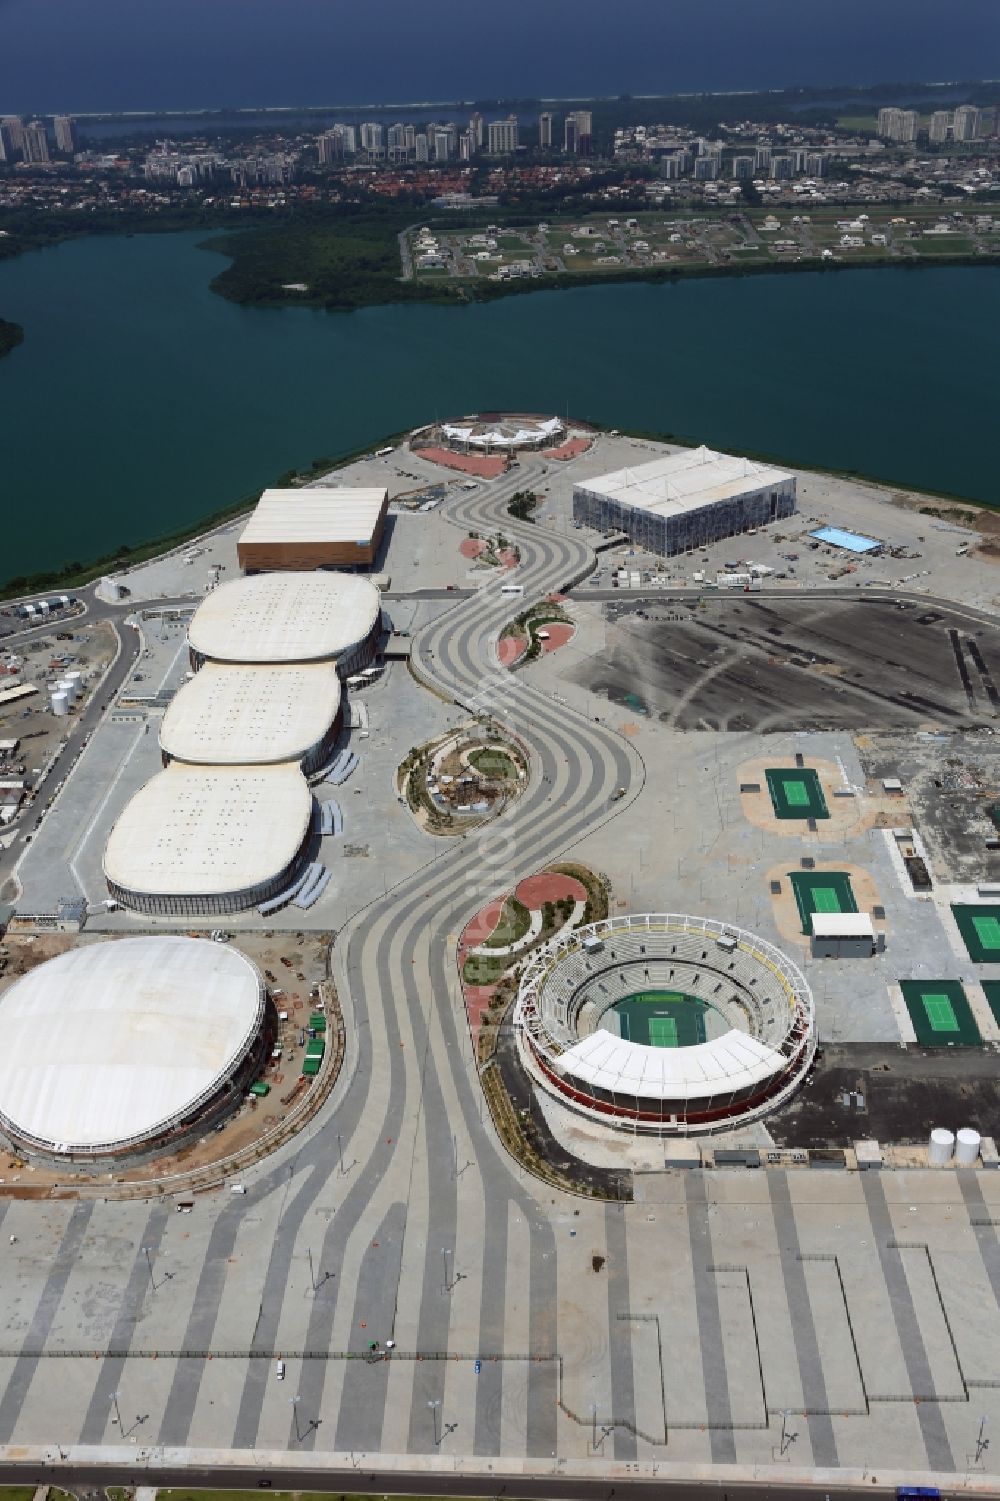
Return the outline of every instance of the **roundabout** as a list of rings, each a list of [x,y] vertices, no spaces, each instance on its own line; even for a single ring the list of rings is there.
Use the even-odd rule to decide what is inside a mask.
[[[786,1100],[800,1086],[816,1048],[815,1010],[810,989],[794,962],[756,935],[712,919],[672,914],[615,917],[578,929],[536,951],[522,973],[514,1017],[519,1056],[536,1086],[594,1121],[628,1131],[668,1134],[727,1129],[749,1122]]]

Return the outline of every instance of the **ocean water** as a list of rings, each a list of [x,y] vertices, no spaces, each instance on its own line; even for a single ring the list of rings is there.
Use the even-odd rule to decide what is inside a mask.
[[[51,0],[0,0],[0,111],[182,109],[632,93],[777,88],[798,84],[873,84],[883,80],[937,80],[1000,77],[1000,7],[991,0],[843,0],[829,6],[806,0],[713,0],[712,4],[679,5],[672,0],[507,0],[502,8],[463,7],[432,12],[407,0],[360,4],[337,0]]]
[[[4,505],[0,579],[94,556],[178,529],[255,491],[288,469],[373,444],[385,434],[476,409],[554,411],[823,467],[855,469],[884,479],[997,504],[993,378],[1000,311],[1000,277],[994,268],[855,271],[536,292],[465,308],[384,306],[348,313],[240,308],[208,290],[221,259],[199,248],[199,234],[82,239],[0,264],[0,310],[25,326],[25,343],[0,362],[0,467]]]

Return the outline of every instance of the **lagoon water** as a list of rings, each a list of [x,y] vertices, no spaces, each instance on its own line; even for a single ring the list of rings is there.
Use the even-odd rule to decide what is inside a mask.
[[[221,260],[198,247],[202,234],[83,239],[0,264],[0,314],[25,326],[25,342],[0,364],[0,579],[91,557],[176,530],[322,455],[335,456],[430,419],[492,408],[567,412],[611,425],[678,434],[724,448],[753,450],[812,466],[857,470],[893,483],[940,490],[998,505],[993,377],[1000,312],[1000,274],[988,267],[770,276],[540,292],[464,308],[384,306],[347,314],[238,308],[208,290]]]

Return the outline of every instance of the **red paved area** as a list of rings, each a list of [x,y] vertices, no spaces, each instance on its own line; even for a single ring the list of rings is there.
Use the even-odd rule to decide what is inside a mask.
[[[548,639],[542,642],[543,654],[551,653],[567,643],[574,636],[576,627],[569,623],[552,622],[542,628],[548,632]]]
[[[436,463],[441,466],[484,478],[494,478],[505,471],[507,462],[503,456],[488,456],[460,454],[440,447],[432,446],[416,450],[420,458]]]
[[[576,437],[555,448],[542,451],[544,457],[555,460],[564,461],[575,457],[587,451],[591,444],[591,440],[583,437]]]
[[[516,898],[531,910],[540,910],[545,902],[553,902],[570,896],[575,901],[585,901],[587,896],[586,889],[580,881],[568,875],[555,872],[545,871],[522,880],[515,890]]]
[[[514,549],[508,548],[500,551],[499,558],[502,566],[508,569],[515,568],[518,564],[518,558]]]
[[[474,559],[480,556],[483,552],[487,550],[487,543],[481,539],[467,538],[461,542],[459,549],[462,556],[470,559]]]
[[[503,898],[492,902],[472,918],[463,933],[459,945],[459,959],[460,963],[468,952],[484,943],[494,931],[500,918],[503,905]]]
[[[501,666],[509,667],[520,658],[526,649],[528,644],[526,638],[519,636],[503,637],[498,643],[497,652]]]

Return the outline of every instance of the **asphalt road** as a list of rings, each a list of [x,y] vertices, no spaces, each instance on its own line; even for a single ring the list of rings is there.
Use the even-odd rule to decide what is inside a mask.
[[[118,639],[118,652],[99,690],[91,694],[82,712],[71,721],[68,739],[56,758],[37,782],[34,801],[11,826],[18,835],[8,849],[0,850],[0,894],[24,850],[24,836],[34,834],[44,818],[46,798],[68,774],[84,749],[84,745],[109,709],[137,663],[142,645],[141,632],[122,626],[126,618],[144,607],[132,600],[110,605],[96,598],[94,584],[80,591],[78,597],[86,606],[85,612],[71,617],[74,630],[87,619],[101,618],[111,624]],[[57,620],[5,637],[3,644],[6,649],[16,649],[19,642],[59,628]],[[191,598],[151,602],[155,608],[190,607]]]

